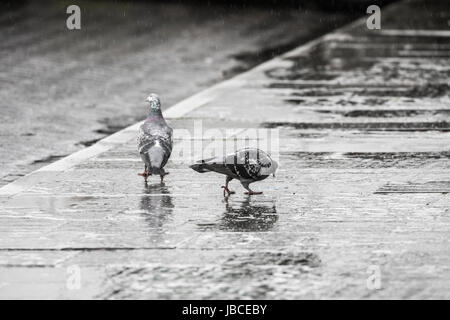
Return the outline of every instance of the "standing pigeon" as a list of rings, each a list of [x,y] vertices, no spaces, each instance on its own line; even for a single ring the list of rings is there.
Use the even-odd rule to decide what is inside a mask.
[[[226,175],[225,186],[221,186],[224,190],[224,197],[226,193],[229,195],[235,193],[227,188],[229,183],[232,179],[238,179],[247,191],[245,194],[251,195],[262,194],[262,192],[254,192],[249,188],[249,184],[266,178],[271,174],[275,177],[275,172],[278,166],[277,162],[271,159],[269,155],[263,151],[255,148],[244,148],[224,157],[217,157],[198,161],[196,164],[189,166],[194,170],[201,173],[211,171]]]
[[[173,129],[168,126],[161,112],[161,105],[159,97],[153,93],[149,95],[145,101],[149,103],[150,107],[149,115],[139,129],[138,142],[138,149],[145,166],[144,172],[139,174],[144,177],[146,183],[147,181],[147,177],[153,174],[160,175],[161,183],[163,182],[163,178],[167,173],[163,169],[169,158],[172,150],[173,140],[172,142]]]

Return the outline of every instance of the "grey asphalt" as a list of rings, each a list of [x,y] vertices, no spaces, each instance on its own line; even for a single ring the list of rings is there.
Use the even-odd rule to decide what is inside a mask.
[[[396,298],[411,299],[450,298],[449,194],[450,190],[449,59],[449,30],[450,10],[447,1],[401,1],[382,10],[382,30],[367,30],[364,19],[338,30],[182,102],[166,113],[176,133],[174,156],[167,166],[169,172],[164,185],[151,180],[147,186],[137,174],[142,168],[136,149],[136,126],[124,130],[82,152],[55,163],[0,189],[0,298],[34,298],[243,299],[343,298],[360,299]],[[190,143],[211,141],[209,136],[192,134],[200,122],[204,132],[210,128],[222,133],[234,128],[223,137],[228,144],[262,143],[264,139],[245,141],[245,132],[257,129],[278,135],[277,143],[271,145],[279,158],[280,168],[276,176],[254,185],[264,195],[247,197],[237,182],[230,183],[236,194],[224,200],[221,188],[223,177],[212,174],[199,174],[190,170],[178,151]],[[203,150],[196,150],[191,158],[199,157]]]

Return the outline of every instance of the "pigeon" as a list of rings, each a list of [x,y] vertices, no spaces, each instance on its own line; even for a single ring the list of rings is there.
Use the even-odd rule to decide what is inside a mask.
[[[171,154],[173,142],[172,137],[173,133],[173,129],[168,126],[162,114],[160,100],[158,95],[151,93],[145,101],[149,103],[150,107],[149,114],[144,123],[140,127],[138,137],[138,150],[142,159],[145,164],[144,172],[139,174],[139,175],[144,177],[146,183],[148,175],[159,175],[162,183],[164,176],[169,173],[164,171],[164,167],[168,160]]]
[[[253,191],[249,188],[249,184],[254,182],[263,180],[272,174],[275,178],[275,172],[278,166],[278,163],[272,159],[267,153],[259,149],[253,148],[244,148],[237,151],[224,157],[217,157],[201,160],[190,166],[194,170],[200,173],[209,172],[211,171],[226,175],[225,186],[222,186],[224,196],[229,195],[234,193],[234,191],[229,190],[228,185],[231,180],[236,179],[240,181],[242,186],[248,191],[244,193],[250,195],[262,194],[262,192],[257,192]]]

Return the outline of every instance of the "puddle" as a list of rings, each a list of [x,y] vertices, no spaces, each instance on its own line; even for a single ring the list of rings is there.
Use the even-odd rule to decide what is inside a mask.
[[[363,152],[358,153],[356,152],[352,152],[350,153],[346,153],[342,154],[346,157],[351,158],[369,159],[378,160],[406,159],[413,159],[411,158],[420,159],[450,159],[450,152],[396,152],[398,153],[392,152],[378,152],[374,153],[370,152],[365,153]]]
[[[384,85],[359,85],[355,84],[349,85],[332,84],[326,85],[320,84],[310,85],[303,83],[279,82],[275,82],[268,85],[267,88],[282,89],[293,89],[298,91],[294,93],[297,96],[332,96],[343,95],[349,93],[360,96],[391,97],[420,98],[437,98],[449,95],[450,91],[450,86],[442,83],[421,85],[409,87],[402,85],[392,85],[388,86]]]
[[[337,26],[336,24],[340,24],[337,19],[333,25],[320,24],[310,28],[310,32],[305,33],[301,32],[297,33],[284,33],[283,40],[278,36],[273,36],[269,39],[265,39],[264,43],[266,46],[262,47],[258,50],[252,51],[245,51],[229,56],[232,58],[238,63],[238,65],[230,69],[223,71],[224,78],[230,78],[238,74],[246,71],[264,62],[274,58],[320,36],[328,32]],[[303,76],[311,79],[318,79],[329,76],[315,72],[308,72],[308,74]],[[347,10],[345,12],[346,16],[344,20],[350,20],[357,17],[360,14],[353,11]],[[273,70],[274,76],[275,78],[277,70]],[[268,77],[273,76],[269,70]],[[315,66],[319,66],[320,62],[317,62]],[[269,46],[266,44],[272,44]]]
[[[214,260],[208,259],[199,263],[163,263],[131,266],[121,265],[114,265],[108,266],[106,279],[103,292],[99,298],[127,298],[138,297],[166,299],[194,297],[205,299],[223,298],[228,299],[262,299],[275,298],[290,292],[295,296],[306,277],[311,277],[319,276],[321,261],[318,255],[310,252],[296,252],[282,249],[274,251],[264,251],[230,252],[225,261],[220,258]],[[193,253],[179,252],[180,256]]]
[[[144,212],[143,214],[148,225],[149,229],[158,229],[163,228],[165,224],[168,220],[173,211],[174,207],[173,199],[169,190],[165,183],[155,183],[146,185],[143,191],[143,195],[140,201],[140,207]]]
[[[321,113],[325,113],[338,114],[344,117],[356,118],[360,117],[377,118],[385,118],[406,117],[410,117],[423,115],[428,116],[434,116],[441,115],[446,116],[450,115],[450,110],[446,109],[434,110],[412,109],[401,109],[399,110],[354,110],[346,112],[342,111],[328,110],[316,110],[316,112]]]
[[[68,155],[51,155],[47,157],[41,159],[35,160],[32,162],[31,163],[32,165],[37,164],[48,164],[56,161],[67,156]]]
[[[96,130],[95,131],[95,132],[100,134],[109,135],[113,134],[143,119],[140,118],[142,117],[132,116],[118,116],[116,117],[110,117],[104,118],[98,121],[100,123],[104,125],[106,127]]]
[[[251,200],[249,196],[247,199],[241,202],[231,202],[231,200],[225,200],[225,211],[218,222],[202,224],[196,224],[201,230],[205,231],[213,229],[217,229],[225,231],[234,231],[238,232],[247,231],[251,231],[255,232],[262,231],[267,231],[273,228],[278,220],[278,215],[276,209],[276,205],[275,201],[257,201]]]
[[[314,268],[320,266],[321,262],[319,256],[313,253],[303,252],[291,252],[287,251],[275,252],[266,252],[252,252],[246,255],[238,255],[236,254],[227,259],[224,263],[226,265],[238,265],[242,266],[249,265],[258,265],[269,266],[273,265],[284,266],[306,266]]]
[[[396,97],[419,98],[438,98],[448,94],[450,91],[450,86],[446,84],[438,83],[434,84],[430,84],[414,86],[413,87],[401,90],[396,90],[384,89],[380,90],[376,89],[364,90],[355,91],[354,94],[357,95],[363,95],[379,96],[386,97],[384,96]]]
[[[343,92],[341,91],[334,91],[330,88],[331,89],[326,89],[308,90],[304,90],[300,92],[293,92],[291,95],[295,98],[290,99],[285,100],[287,101],[294,104],[300,104],[306,100],[303,99],[299,99],[294,97],[298,96],[303,97],[319,97],[338,96],[343,94]],[[270,87],[275,87],[275,86],[271,84]]]
[[[283,153],[284,155],[293,156],[299,159],[315,159],[322,158],[337,159],[336,155],[339,155],[339,159],[346,158],[353,158],[366,159],[377,160],[400,159],[409,159],[413,158],[420,159],[450,159],[450,151],[446,152],[349,152],[345,153],[325,152],[291,152]]]
[[[450,152],[350,152],[346,153],[324,152],[288,152],[281,155],[297,162],[300,166],[310,168],[357,169],[396,168],[422,168],[431,165],[435,166],[439,164],[440,169],[449,167]]]
[[[272,59],[277,56],[294,48],[300,44],[305,42],[306,40],[296,39],[291,42],[272,47],[267,47],[257,51],[247,51],[232,55],[231,58],[235,59],[238,63],[238,65],[228,70],[223,70],[223,75],[226,80],[240,73],[244,72],[265,61]]]
[[[284,127],[288,127],[300,130],[313,129],[345,130],[374,131],[395,131],[410,132],[433,131],[450,132],[450,123],[443,121],[441,122],[387,122],[343,123],[333,122],[335,123],[302,123],[280,122],[266,122],[261,124],[262,127],[270,129]]]
[[[330,45],[330,42],[322,42],[315,46],[308,55],[286,59],[294,62],[290,68],[279,67],[268,70],[265,73],[268,78],[279,80],[294,80],[317,81],[328,81],[333,80],[343,75],[343,71],[350,70],[367,70],[377,62],[373,59],[365,59],[361,54],[351,59],[346,59],[347,56],[339,53],[337,48]],[[352,55],[359,54],[353,50]]]
[[[447,79],[450,72],[443,62],[439,62],[435,65],[416,65],[414,61],[408,58],[416,57],[434,59],[448,57],[448,51],[440,39],[419,39],[396,37],[382,37],[361,38],[356,39],[351,37],[344,41],[340,40],[326,40],[318,44],[305,54],[285,59],[292,62],[290,67],[275,67],[266,71],[264,75],[275,81],[267,86],[267,88],[296,90],[296,96],[334,96],[349,93],[362,96],[420,98],[438,98],[449,94],[450,88]],[[355,84],[337,84],[341,79],[346,81],[355,77],[359,79]],[[399,85],[397,83],[416,82],[420,78],[425,85]],[[401,62],[388,60],[383,58],[402,58]],[[288,99],[290,103],[302,103],[296,99]],[[323,83],[307,83],[319,80]],[[305,83],[298,83],[299,79]],[[429,55],[423,53],[429,51]]]
[[[378,189],[375,193],[378,194],[401,193],[409,194],[412,193],[439,193],[446,194],[450,192],[450,181],[430,181],[425,183],[421,182],[417,183],[411,182],[395,184],[396,183],[389,183],[385,185]]]
[[[102,139],[103,138],[96,138],[98,139],[87,140],[78,142],[76,145],[81,145],[85,147],[88,147],[96,143]]]
[[[102,137],[89,140],[81,141],[75,144],[80,146],[88,147],[96,143],[107,136],[111,135],[139,121],[143,118],[139,116],[116,116],[118,117],[104,118],[98,121],[101,124],[105,127],[92,131],[98,134],[102,135]]]

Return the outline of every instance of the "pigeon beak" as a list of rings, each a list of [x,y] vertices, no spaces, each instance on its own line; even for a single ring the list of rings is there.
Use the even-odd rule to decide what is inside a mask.
[[[273,173],[273,177],[275,178],[275,173]]]

